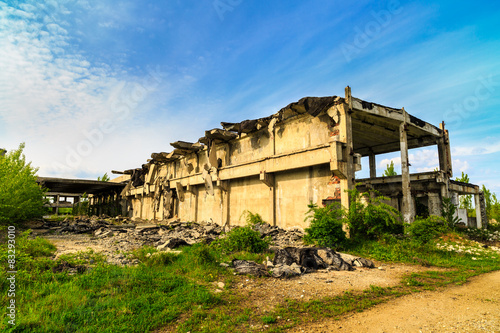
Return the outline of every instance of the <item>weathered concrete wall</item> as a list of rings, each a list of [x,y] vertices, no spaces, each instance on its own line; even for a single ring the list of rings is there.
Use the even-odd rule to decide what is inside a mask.
[[[331,168],[331,147],[332,141],[336,149],[338,136],[331,139],[335,124],[329,115],[324,112],[316,117],[308,114],[290,114],[288,119],[226,142],[215,142],[196,152],[186,153],[177,160],[158,165],[144,177],[146,184],[133,188],[127,193],[134,218],[163,220],[174,217],[187,221],[211,221],[221,224],[241,225],[245,223],[243,213],[247,211],[260,214],[265,221],[284,228],[297,227],[307,227],[308,223],[304,222],[310,201],[321,206],[323,200],[327,198],[340,200],[341,187],[339,179],[334,179]],[[161,178],[168,180],[169,188],[177,190],[170,210],[163,207],[166,199],[163,194],[155,201],[155,192],[160,191]],[[207,188],[206,179],[208,172],[211,178],[213,189]]]

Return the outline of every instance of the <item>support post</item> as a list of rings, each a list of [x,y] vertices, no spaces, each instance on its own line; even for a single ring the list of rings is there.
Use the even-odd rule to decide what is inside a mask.
[[[408,149],[407,138],[407,116],[406,112],[403,107],[403,113],[406,120],[400,124],[400,145],[401,155],[402,177],[402,190],[403,194],[402,211],[405,223],[409,223],[413,222],[414,218],[413,200],[412,200],[410,179],[409,168]]]
[[[276,226],[276,195],[275,178],[273,174],[265,173],[267,172],[263,171],[260,174],[260,181],[264,183],[265,185],[269,187],[269,213],[270,219],[269,223],[274,226]]]
[[[426,195],[428,195],[428,204],[429,214],[432,215],[441,216],[441,203],[440,194],[438,193],[430,192]]]
[[[229,181],[222,181],[221,184],[220,188],[221,204],[221,227],[222,225],[224,230],[226,228],[225,227],[230,225],[230,188]]]
[[[483,216],[481,206],[480,193],[476,193],[478,194],[474,194],[475,203],[476,215],[476,225],[478,229],[484,228],[483,227]]]
[[[376,178],[376,162],[375,155],[374,153],[370,153],[369,156],[369,162],[370,174],[370,178]]]
[[[58,215],[59,213],[59,205],[60,197],[59,193],[56,197],[56,201],[55,214]]]
[[[442,132],[441,137],[437,140],[440,171],[443,171],[447,176],[449,178],[453,177],[452,167],[450,143],[448,129],[446,131],[444,121],[439,125]]]
[[[330,163],[330,169],[334,175],[339,178],[340,186],[340,195],[341,203],[347,210],[350,204],[349,199],[349,194],[348,190],[352,190],[354,187],[354,170],[353,157],[354,153],[353,149],[352,126],[351,113],[352,115],[352,99],[350,86],[345,88],[345,98],[344,103],[336,106],[339,114],[339,120],[336,122],[334,132],[339,134],[330,138],[330,145],[329,149],[331,158]],[[346,224],[342,227],[348,235],[348,228]]]

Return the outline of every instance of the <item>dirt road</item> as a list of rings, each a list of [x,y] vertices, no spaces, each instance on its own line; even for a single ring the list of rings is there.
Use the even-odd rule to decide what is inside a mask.
[[[408,295],[370,309],[361,313],[354,314],[337,321],[333,320],[312,324],[302,327],[295,328],[288,332],[313,332],[317,333],[325,332],[433,332],[500,332],[500,271],[499,271],[472,278],[466,285],[450,287],[442,291],[425,292]]]

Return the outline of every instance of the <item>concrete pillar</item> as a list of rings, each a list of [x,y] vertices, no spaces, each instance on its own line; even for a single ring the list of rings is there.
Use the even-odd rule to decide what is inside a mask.
[[[442,210],[440,194],[438,193],[428,193],[428,205],[429,215],[441,216],[441,208]]]
[[[411,194],[411,190],[409,168],[408,155],[407,132],[407,125],[406,121],[400,124],[400,145],[401,155],[402,177],[402,190],[403,194],[402,211],[404,220],[407,224],[413,222],[414,218],[414,213],[413,202]],[[404,109],[403,111],[406,118],[406,113]]]
[[[476,217],[476,222],[477,228],[482,228],[482,218],[480,211],[480,203],[479,194],[475,194],[474,197],[475,201]]]
[[[370,178],[376,178],[376,162],[375,155],[374,153],[370,153],[369,156],[369,162],[370,174]]]
[[[449,136],[448,130],[445,129],[445,125],[443,121],[440,125],[440,129],[442,130],[442,136],[439,138],[437,143],[438,147],[438,155],[439,159],[440,171],[444,171],[448,178],[450,178],[453,176],[452,167],[451,152]]]
[[[268,223],[274,226],[276,226],[276,193],[275,178],[274,174],[267,173],[263,170],[260,174],[260,181],[266,185],[269,189],[269,215],[270,219],[269,219]]]
[[[229,181],[221,181],[220,187],[221,205],[221,226],[229,226],[230,224],[230,188]]]
[[[59,213],[59,207],[60,195],[57,195],[56,197],[56,201],[55,214],[58,215]]]

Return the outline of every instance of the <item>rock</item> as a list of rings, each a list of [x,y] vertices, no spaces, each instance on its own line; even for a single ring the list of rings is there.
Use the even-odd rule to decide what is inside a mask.
[[[233,267],[236,272],[240,274],[246,274],[261,277],[259,276],[264,276],[269,275],[269,274],[265,268],[264,265],[259,264],[252,261],[241,260],[237,259],[233,259],[232,264]]]
[[[273,260],[273,264],[274,266],[285,265],[290,265],[296,261],[286,249],[279,249],[275,252],[275,256]]]
[[[218,264],[222,267],[226,267],[226,268],[230,267],[230,265],[226,263],[223,262],[223,263]]]
[[[167,242],[164,243],[156,247],[157,250],[160,251],[166,250],[168,248],[167,244],[169,243]]]
[[[147,225],[137,225],[135,226],[135,230],[139,233],[144,233],[142,232],[149,231],[159,229],[159,227],[158,225],[154,225],[151,224]]]
[[[352,265],[360,267],[374,268],[375,267],[374,263],[370,260],[348,254],[342,253],[338,253],[343,260],[351,265]]]
[[[301,270],[296,267],[292,267],[289,265],[285,265],[281,264],[276,266],[272,269],[272,276],[276,278],[289,278],[301,275]],[[293,266],[294,265],[298,266],[294,262]]]
[[[360,258],[355,259],[354,264],[356,266],[360,267],[375,268],[375,267],[374,263],[370,260],[367,260],[369,259],[358,257]]]
[[[104,228],[100,228],[96,230],[95,229],[94,236],[98,236],[102,234],[103,233],[105,229]]]
[[[111,230],[107,230],[103,232],[99,235],[99,239],[100,238],[110,237],[114,235],[114,234]]]
[[[299,264],[293,263],[289,267],[299,275],[305,272],[306,271],[303,267],[298,265]]]
[[[225,285],[223,282],[218,282],[217,285],[219,289],[224,289]]]
[[[184,240],[179,238],[173,238],[164,244],[168,247],[168,248],[173,249],[177,248],[181,246],[189,246],[191,245]]]
[[[293,263],[299,266],[304,270],[315,270],[319,269],[338,270],[354,270],[354,268],[348,263],[343,260],[339,254],[328,248],[300,248],[288,247],[283,249],[277,249],[275,253],[275,257],[273,261],[274,266],[288,266],[292,267]],[[276,274],[281,275],[281,272]]]

